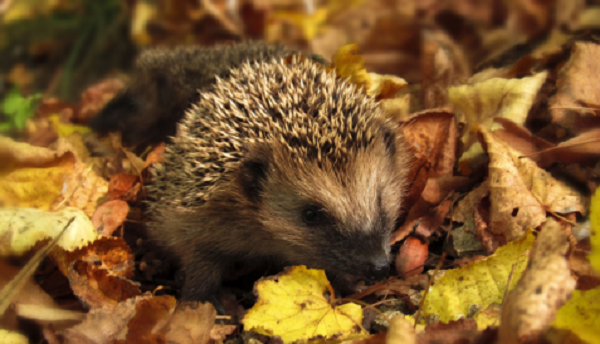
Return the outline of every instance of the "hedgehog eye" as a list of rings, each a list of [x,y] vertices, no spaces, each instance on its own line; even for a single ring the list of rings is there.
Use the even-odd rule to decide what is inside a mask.
[[[322,224],[326,219],[325,215],[322,209],[318,207],[313,205],[309,205],[304,208],[301,215],[304,223],[309,226],[314,226]]]

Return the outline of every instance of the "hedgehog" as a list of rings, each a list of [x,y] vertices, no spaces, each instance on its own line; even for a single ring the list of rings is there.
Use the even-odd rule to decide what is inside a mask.
[[[344,282],[356,277],[378,280],[389,274],[390,238],[402,208],[408,168],[409,152],[396,124],[385,116],[378,102],[351,83],[336,76],[335,72],[312,60],[296,56],[243,63],[225,78],[216,77],[215,85],[201,93],[199,100],[191,105],[178,125],[176,134],[165,147],[164,161],[151,167],[152,181],[147,187],[149,213],[152,219],[148,224],[150,238],[163,249],[179,258],[185,278],[181,291],[181,299],[217,302],[215,296],[221,285],[224,274],[237,262],[270,262],[282,267],[296,265],[325,270],[330,279],[345,291]]]
[[[190,46],[178,46],[174,48],[157,47],[144,50],[136,60],[132,81],[128,87],[109,102],[99,114],[88,122],[88,126],[98,133],[121,132],[123,145],[129,147],[144,147],[162,142],[175,134],[177,123],[181,120],[190,104],[198,100],[198,94],[213,85],[217,77],[225,78],[229,76],[230,70],[247,61],[269,60],[273,58],[284,57],[296,52],[279,45],[272,45],[250,41],[236,44],[221,44],[210,47]]]

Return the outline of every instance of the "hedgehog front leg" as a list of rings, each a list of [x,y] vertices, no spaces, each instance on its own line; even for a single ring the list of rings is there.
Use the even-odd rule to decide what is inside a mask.
[[[185,263],[185,281],[182,290],[181,300],[186,301],[208,301],[212,303],[220,314],[224,314],[222,307],[216,298],[216,294],[221,285],[224,272],[229,267],[229,261],[223,257],[223,255],[205,251],[205,247],[199,247],[192,258]]]

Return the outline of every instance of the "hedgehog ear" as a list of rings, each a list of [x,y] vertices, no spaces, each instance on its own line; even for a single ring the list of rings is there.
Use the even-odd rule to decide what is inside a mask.
[[[246,196],[253,201],[259,201],[264,182],[269,168],[269,150],[259,147],[252,147],[245,158],[242,160],[241,179],[242,188]]]

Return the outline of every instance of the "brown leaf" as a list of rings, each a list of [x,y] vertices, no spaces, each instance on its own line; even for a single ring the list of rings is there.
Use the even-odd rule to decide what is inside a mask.
[[[406,140],[413,148],[418,156],[426,157],[432,167],[427,177],[432,178],[447,176],[452,176],[456,153],[456,138],[457,134],[455,125],[454,114],[450,111],[443,109],[434,109],[418,113],[405,120],[402,129]]]
[[[144,321],[146,315],[149,318],[156,317],[157,313],[143,314],[155,307],[165,318],[165,314],[160,312],[161,307],[171,305],[170,308],[174,307],[176,300],[170,296],[166,296],[154,297],[148,294],[129,299],[114,305],[107,305],[101,308],[92,308],[87,315],[86,319],[80,324],[64,331],[65,344],[103,344],[114,343],[118,340],[124,341],[127,334],[128,336],[128,325],[134,317],[138,317],[134,323],[135,326]],[[141,306],[139,309],[137,305],[143,302],[151,305],[149,306]],[[154,304],[158,306],[153,307]]]
[[[548,148],[543,151],[533,153],[532,159],[539,155],[543,157],[549,162],[574,163],[596,163],[600,157],[600,128],[595,128],[583,132],[573,138],[563,142],[552,148]]]
[[[171,318],[169,324],[169,329],[165,336],[168,341],[180,344],[205,344],[210,342],[213,334],[215,337],[220,337],[218,331],[226,331],[235,329],[236,327],[217,330],[213,333],[214,324],[216,313],[211,303],[199,303],[195,302],[182,304],[176,309]]]
[[[86,261],[78,260],[69,266],[68,277],[73,291],[78,297],[92,308],[99,307],[113,307],[120,302],[139,295],[140,291],[137,285],[127,279],[116,276],[110,275],[109,271],[95,266],[93,258]]]
[[[99,112],[125,85],[121,80],[114,78],[104,80],[96,84],[91,86],[84,91],[81,96],[81,101],[80,110],[78,114],[77,119],[79,122],[84,123]]]
[[[550,99],[549,104],[550,109],[554,122],[559,124],[574,131],[578,131],[581,129],[586,129],[586,121],[591,118],[597,117],[600,106],[600,91],[597,80],[597,71],[600,70],[600,62],[597,57],[600,53],[600,45],[589,42],[575,42],[572,47],[571,56],[568,61],[560,71],[558,75],[558,79],[556,83],[557,91],[556,95]]]
[[[164,157],[161,155],[164,153],[165,149],[165,143],[161,143],[153,148],[151,152],[147,155],[143,168],[144,169],[155,163],[159,163],[164,161]]]
[[[170,316],[176,304],[176,300],[172,296],[164,295],[140,300],[137,302],[135,314],[129,321],[127,328],[126,342],[134,344],[144,344],[149,342],[164,343],[167,342],[162,333],[155,333],[155,327],[159,324],[164,323]]]
[[[417,218],[423,217],[429,213],[431,208],[435,207],[447,197],[452,191],[461,189],[472,183],[467,177],[458,176],[454,177],[450,177],[432,178],[428,179],[419,199],[415,202],[413,202],[413,206],[410,209],[406,221],[411,221]]]
[[[498,117],[494,119],[494,121],[501,124],[505,128],[496,130],[493,133],[496,135],[511,147],[520,152],[525,156],[528,156],[542,168],[549,166],[556,161],[550,154],[540,154],[541,151],[554,147],[555,145],[542,139],[533,136],[531,132],[525,128],[507,119]]]
[[[108,197],[112,200],[119,199],[125,201],[134,201],[136,200],[141,189],[141,184],[138,176],[126,173],[119,173],[111,178],[108,189]]]
[[[91,218],[92,222],[97,230],[101,231],[101,235],[107,236],[111,236],[115,230],[121,226],[127,217],[129,210],[129,206],[126,201],[118,200],[113,200],[105,203],[98,207]]]
[[[539,168],[534,162],[527,158],[519,158],[521,154],[508,146],[485,128],[481,132],[486,145],[489,156],[489,175],[488,180],[490,192],[490,225],[489,229],[492,233],[504,235],[509,242],[522,236],[527,228],[535,228],[544,222],[547,210],[563,214],[574,212],[585,213],[586,209],[587,198],[574,189],[563,182],[557,180],[544,170]]]
[[[564,256],[568,248],[568,244],[565,229],[561,224],[552,218],[548,218],[532,249],[531,258],[527,268],[517,285],[508,295],[502,310],[502,317],[499,332],[499,343],[536,342],[550,325],[557,311],[567,299],[577,284],[571,275],[567,261]]]
[[[129,247],[122,238],[112,237],[100,237],[99,239],[80,249],[70,252],[66,251],[58,252],[54,252],[53,257],[59,269],[66,277],[68,274],[69,266],[77,260],[84,260],[94,262],[95,267],[105,269],[112,276],[133,277],[134,257]]]
[[[448,35],[440,30],[425,30],[423,35],[422,52],[422,77],[423,101],[424,107],[428,109],[449,106],[448,93],[448,87],[456,84],[459,80],[468,78],[471,74],[470,67],[465,55],[460,47],[454,43]]]

